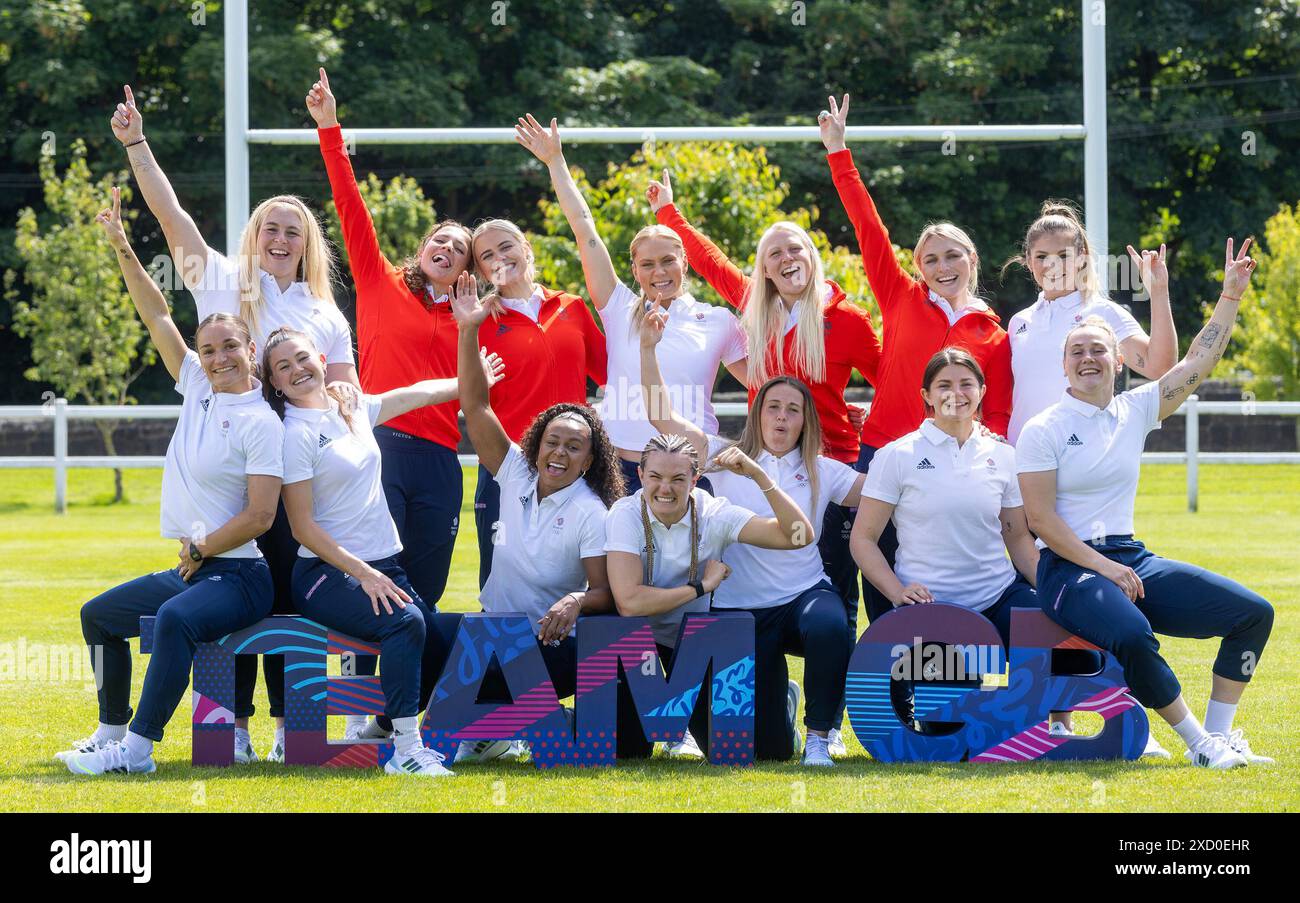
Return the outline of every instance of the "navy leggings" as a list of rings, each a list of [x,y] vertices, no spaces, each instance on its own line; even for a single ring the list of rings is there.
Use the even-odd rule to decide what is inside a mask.
[[[292,576],[299,546],[293,535],[284,505],[281,499],[272,527],[255,540],[269,567],[274,591],[272,614],[283,615],[295,614],[292,590]],[[284,655],[259,655],[241,655],[236,657],[235,672],[235,718],[249,718],[255,713],[253,698],[257,681],[257,661],[261,657],[271,717],[284,717],[285,702],[284,679]]]
[[[300,558],[293,571],[294,599],[300,613],[332,629],[362,640],[379,643],[384,663],[381,679],[385,700],[385,712],[388,719],[414,716],[423,708],[449,655],[449,647],[435,617],[423,603],[394,557],[367,563],[387,576],[411,597],[412,602],[401,609],[390,602],[391,614],[380,605],[379,615],[375,614],[370,600],[356,579],[318,558]]]
[[[475,518],[479,555],[479,584],[480,590],[484,587],[491,572],[494,543],[494,525],[499,518],[500,502],[500,486],[489,471],[480,464],[478,468],[477,483],[475,493]]]
[[[372,430],[381,451],[383,487],[390,513],[396,525],[403,548],[398,560],[408,580],[427,607],[434,613],[445,589],[458,530],[463,491],[463,475],[456,453],[447,447],[380,425]],[[356,656],[355,672],[360,675],[375,675],[378,660],[372,656]]]
[[[746,610],[755,618],[755,718],[756,758],[787,760],[794,754],[792,728],[787,711],[788,668],[785,657],[787,653],[802,656],[805,660],[806,713],[804,723],[808,728],[823,731],[838,727],[848,665],[853,645],[843,601],[831,584],[823,580],[784,605]]]
[[[1273,607],[1262,597],[1232,580],[1196,566],[1156,556],[1129,535],[1109,535],[1093,548],[1108,559],[1132,568],[1143,581],[1144,596],[1131,602],[1116,584],[1045,549],[1041,552],[1037,578],[1039,603],[1045,613],[1064,628],[1112,653],[1121,665],[1131,692],[1146,708],[1159,709],[1171,704],[1181,694],[1181,685],[1161,655],[1155,633],[1198,639],[1223,637],[1212,672],[1229,680],[1249,682],[1273,627]]]
[[[207,558],[188,583],[173,569],[142,576],[106,591],[85,604],[81,610],[82,631],[96,669],[100,722],[112,725],[128,724],[133,732],[157,742],[188,687],[196,647],[258,622],[270,613],[272,605],[272,581],[267,563],[259,558]],[[156,615],[153,646],[135,718],[129,703],[132,663],[127,639],[140,635],[139,618],[143,615]]]

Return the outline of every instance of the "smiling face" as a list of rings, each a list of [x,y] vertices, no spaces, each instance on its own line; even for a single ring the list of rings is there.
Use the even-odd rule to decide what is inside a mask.
[[[322,398],[324,394],[325,378],[325,356],[316,350],[309,341],[299,338],[290,338],[279,342],[270,349],[268,364],[269,370],[267,376],[273,387],[281,392],[288,402],[300,406],[309,398]]]
[[[959,364],[949,364],[938,371],[931,380],[927,388],[921,391],[926,404],[934,410],[936,419],[968,421],[974,417],[985,394],[985,388],[971,369]]]
[[[655,301],[660,300],[669,301],[681,294],[685,263],[681,246],[666,238],[652,236],[638,241],[633,251],[633,263],[634,275],[645,298]]]
[[[508,285],[517,285],[531,280],[530,265],[532,260],[530,248],[509,231],[497,228],[488,228],[479,233],[473,242],[473,253],[480,273],[498,289]]]
[[[670,525],[677,522],[686,514],[689,497],[698,477],[693,471],[692,461],[686,453],[651,450],[645,458],[645,463],[638,468],[643,488],[643,496],[651,512],[662,522]]]
[[[226,321],[216,321],[201,328],[196,336],[197,352],[202,366],[215,392],[243,393],[252,390],[252,368],[255,357],[255,348],[236,324]]]
[[[1080,288],[1081,277],[1089,262],[1087,256],[1077,247],[1076,236],[1063,230],[1048,233],[1035,240],[1028,252],[1028,265],[1035,282],[1048,300],[1070,294]]]
[[[438,288],[439,293],[444,293],[471,264],[470,248],[471,242],[469,233],[461,226],[447,225],[437,230],[424,244],[419,255],[419,266],[426,279]]]
[[[584,419],[576,415],[562,415],[555,417],[548,423],[541,438],[535,463],[539,478],[539,487],[544,495],[566,488],[581,478],[594,462],[593,440],[590,427]]]
[[[931,234],[918,249],[916,260],[927,287],[951,304],[968,292],[972,274],[977,263],[977,256],[953,238],[939,234]]]
[[[1085,325],[1071,331],[1066,341],[1064,357],[1064,369],[1071,388],[1076,396],[1087,397],[1105,393],[1113,388],[1116,374],[1123,363],[1112,334],[1097,326]]]
[[[791,385],[778,383],[768,388],[761,402],[760,427],[764,448],[774,455],[781,457],[798,446],[804,426],[805,402],[803,395]]]
[[[305,248],[305,228],[300,212],[286,205],[275,205],[269,209],[257,232],[257,248],[260,268],[279,280],[297,280]]]
[[[796,298],[802,295],[812,277],[813,271],[812,252],[803,236],[789,229],[774,229],[766,238],[760,251],[760,264],[764,275],[773,285],[782,298]]]

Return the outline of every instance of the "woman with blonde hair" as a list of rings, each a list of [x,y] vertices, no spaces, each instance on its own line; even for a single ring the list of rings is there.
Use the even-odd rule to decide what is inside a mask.
[[[144,200],[161,225],[175,264],[195,300],[200,321],[218,312],[241,317],[258,347],[263,347],[270,332],[284,324],[306,332],[326,356],[326,379],[332,383],[358,385],[350,326],[334,300],[331,284],[334,259],[317,219],[299,197],[280,195],[262,201],[253,211],[243,231],[237,255],[233,259],[208,246],[192,218],[182,206],[150,148],[130,86],[124,86],[124,102],[119,104],[109,122],[116,138],[123,144]],[[291,579],[297,549],[284,508],[280,503],[273,525],[257,542],[270,567],[275,589],[275,614],[293,614]],[[257,657],[241,656],[236,661],[236,762],[242,765],[257,759],[248,732],[257,672]],[[271,714],[276,723],[276,740],[267,758],[280,761],[283,754],[283,656],[262,656]]]
[[[687,258],[681,241],[670,229],[654,225],[640,231],[629,246],[633,273],[641,294],[637,295],[619,280],[607,247],[596,230],[592,214],[565,162],[556,120],[552,119],[548,131],[530,115],[516,124],[516,140],[547,166],[556,195],[577,242],[589,295],[604,324],[608,354],[608,380],[599,413],[618,451],[629,492],[640,486],[639,465],[645,445],[654,435],[641,393],[639,333],[650,309],[668,311],[668,326],[658,352],[669,390],[677,394],[677,411],[708,433],[716,433],[719,425],[710,400],[720,363],[742,383],[746,383],[746,343],[738,321],[730,312],[695,300],[683,285]]]
[[[712,595],[711,609],[747,611],[755,618],[755,727],[757,756],[784,759],[799,750],[799,734],[795,724],[800,690],[788,677],[786,652],[804,657],[808,697],[803,765],[831,766],[830,733],[841,723],[839,710],[853,639],[843,600],[830,582],[812,536],[807,541],[790,550],[775,550],[747,544],[732,544],[723,551],[721,562],[731,568],[732,577],[719,585]],[[822,429],[812,390],[793,376],[779,375],[768,379],[757,391],[736,449],[760,468],[774,488],[766,490],[752,478],[706,464],[716,496],[760,514],[778,513],[768,495],[778,489],[790,497],[814,527],[824,524],[824,509],[832,503],[853,506],[866,478],[846,464],[822,455]],[[675,414],[660,377],[653,346],[662,338],[664,313],[651,313],[642,337],[642,379],[654,426],[667,434],[687,435],[701,461],[722,443]]]

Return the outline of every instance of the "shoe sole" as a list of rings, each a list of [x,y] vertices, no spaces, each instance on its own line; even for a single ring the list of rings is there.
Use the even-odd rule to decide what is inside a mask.
[[[447,768],[439,772],[421,771],[412,772],[394,768],[390,768],[388,763],[384,765],[384,771],[386,774],[402,776],[433,778],[454,777],[455,773]]]
[[[466,763],[481,764],[505,758],[510,754],[512,746],[511,741],[494,741],[481,753],[476,754],[472,753],[462,757],[458,754],[452,761],[456,764]],[[512,755],[511,758],[520,758],[520,755]]]

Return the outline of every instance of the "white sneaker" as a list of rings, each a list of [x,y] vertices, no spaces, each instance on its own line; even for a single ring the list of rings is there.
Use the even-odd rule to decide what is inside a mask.
[[[78,754],[94,752],[106,746],[110,743],[121,742],[117,740],[99,740],[93,735],[74,741],[68,749],[60,751],[55,754],[56,761],[65,762],[70,757]]]
[[[1244,758],[1252,765],[1264,765],[1275,764],[1275,760],[1270,757],[1254,754],[1245,738],[1242,729],[1235,729],[1228,735],[1227,740],[1229,747]]]
[[[258,762],[258,756],[247,733],[242,733],[237,730],[235,734],[234,759],[235,764],[243,765]]]
[[[285,759],[285,753],[283,740],[275,740],[272,747],[268,752],[266,756],[266,761],[270,763],[284,763]]]
[[[1050,737],[1073,737],[1076,733],[1064,723],[1059,721],[1051,721],[1048,733]]]
[[[802,762],[803,766],[833,767],[834,763],[830,756],[828,746],[828,738],[809,731],[803,753]]]
[[[397,753],[386,762],[384,767],[385,773],[432,777],[441,777],[454,776],[453,772],[443,766],[445,756],[427,747],[419,746],[408,757]]]
[[[117,773],[151,773],[156,771],[156,764],[151,755],[147,756],[141,761],[131,762],[126,744],[120,741],[111,741],[104,746],[89,752],[74,752],[64,759],[64,763],[73,774],[88,775],[99,775]]]
[[[801,736],[797,726],[797,716],[801,695],[800,685],[790,678],[787,689],[787,721],[791,725],[792,737],[792,748],[798,751],[801,747]]]
[[[344,740],[351,742],[358,742],[370,740],[390,740],[394,733],[390,730],[386,731],[379,726],[375,718],[371,717],[366,721],[349,722],[345,727]]]
[[[521,761],[531,756],[531,747],[527,741],[519,740],[510,741],[508,752],[503,753],[500,757],[502,760],[513,761]]]
[[[671,758],[703,759],[704,755],[689,728],[681,741],[666,743],[666,754]]]
[[[502,758],[510,752],[513,745],[512,741],[504,740],[481,740],[479,741],[462,741],[459,745],[454,758],[454,763],[468,762],[473,763],[483,763]]]
[[[1143,752],[1139,758],[1150,758],[1171,759],[1171,754],[1156,739],[1153,733],[1149,730],[1147,742]]]
[[[1185,758],[1195,766],[1216,769],[1226,769],[1246,766],[1249,762],[1243,755],[1232,748],[1225,737],[1219,733],[1209,733],[1204,736],[1191,748],[1186,751]]]
[[[837,728],[832,728],[828,731],[827,740],[827,750],[829,755],[834,756],[847,756],[847,749],[841,729]]]

